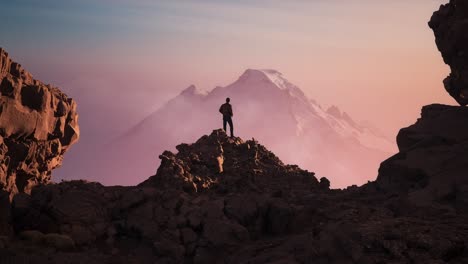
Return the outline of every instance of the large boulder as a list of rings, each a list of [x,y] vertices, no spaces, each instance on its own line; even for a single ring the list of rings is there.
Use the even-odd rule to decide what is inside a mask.
[[[442,54],[445,63],[449,65],[451,69],[450,75],[444,80],[444,84],[447,91],[460,105],[466,106],[468,103],[468,2],[465,0],[451,0],[448,4],[442,5],[438,11],[434,13],[429,23],[435,34],[436,42],[438,48]]]
[[[19,64],[11,60],[7,52],[0,48],[0,190],[4,190],[10,193],[11,197],[16,193],[21,192],[30,193],[32,186],[49,183],[51,178],[51,171],[61,165],[64,153],[79,139],[78,115],[76,111],[76,103],[57,88],[45,84],[37,80]]]
[[[468,167],[468,109],[463,107],[440,105],[430,105],[423,107],[420,119],[412,126],[402,129],[398,135],[397,140],[400,152],[382,163],[376,183],[383,189],[398,193],[408,193],[412,202],[422,205],[429,205],[435,202],[450,203],[461,209],[468,209],[468,179],[465,174]]]

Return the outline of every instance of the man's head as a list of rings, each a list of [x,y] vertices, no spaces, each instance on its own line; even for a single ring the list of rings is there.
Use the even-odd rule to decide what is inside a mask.
[[[226,103],[229,103],[230,102],[230,98],[226,98]]]

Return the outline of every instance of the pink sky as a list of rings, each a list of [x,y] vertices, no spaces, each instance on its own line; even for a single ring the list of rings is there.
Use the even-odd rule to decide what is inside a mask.
[[[107,0],[84,0],[74,4],[50,0],[39,3],[29,0],[18,3],[0,3],[0,9],[6,11],[5,23],[0,26],[2,37],[0,45],[8,50],[14,59],[20,62],[39,79],[59,86],[78,101],[83,142],[100,141],[113,138],[191,84],[206,90],[232,83],[246,68],[271,68],[282,72],[285,77],[298,86],[310,97],[324,106],[337,105],[357,120],[368,120],[394,138],[398,130],[415,122],[423,105],[434,103],[454,104],[443,88],[442,81],[449,71],[436,48],[433,34],[426,24],[431,15],[445,0],[403,0],[387,1],[363,0],[347,1],[341,0],[319,1],[215,1],[139,1],[119,0],[110,6]]]

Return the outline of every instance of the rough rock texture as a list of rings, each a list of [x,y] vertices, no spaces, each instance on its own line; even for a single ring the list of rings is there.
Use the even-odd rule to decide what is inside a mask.
[[[192,145],[183,144],[178,146],[179,154],[167,152],[160,156],[163,162],[156,175],[136,187],[105,187],[99,184],[76,181],[35,187],[29,195],[21,193],[14,197],[12,207],[13,228],[17,234],[28,233],[27,239],[12,241],[7,252],[16,252],[28,241],[38,246],[45,234],[59,234],[71,238],[77,248],[73,251],[88,255],[95,254],[97,259],[155,263],[210,263],[222,261],[225,257],[235,254],[243,245],[270,236],[276,237],[301,230],[304,225],[295,223],[306,221],[300,204],[294,201],[313,194],[329,192],[328,182],[324,177],[319,184],[313,173],[302,170],[296,166],[284,165],[276,156],[254,140],[244,142],[239,138],[230,138],[221,130],[215,130],[211,135],[202,137]],[[91,252],[85,248],[100,244],[105,248],[101,251]],[[48,253],[38,255],[38,259],[47,257]],[[65,261],[57,257],[56,262]]]
[[[46,85],[34,79],[30,73],[23,69],[21,65],[11,60],[6,52],[0,48],[0,189],[8,192],[12,195],[19,192],[29,193],[32,187],[39,184],[45,184],[50,181],[51,171],[62,164],[63,155],[79,138],[78,116],[76,112],[76,103],[57,88]]]
[[[181,186],[184,190],[198,192],[214,188],[221,192],[228,191],[254,191],[260,188],[270,192],[294,188],[302,188],[311,189],[319,187],[318,182],[313,173],[305,171],[296,166],[283,164],[277,157],[254,139],[244,142],[239,138],[229,138],[223,130],[216,130],[209,136],[203,136],[193,145],[181,144],[175,148],[179,151],[176,155],[168,151],[159,156],[162,161],[156,175],[143,182],[140,186],[155,186],[159,188],[169,188],[175,186]]]
[[[468,167],[468,108],[442,105],[430,105],[423,108],[421,118],[413,125],[400,131],[397,140],[400,151],[397,155],[382,163],[377,181],[378,185],[386,190],[398,192],[407,192],[414,203],[421,204],[431,204],[436,201],[443,203],[453,204],[464,209],[468,208],[468,178],[466,174]]]
[[[466,106],[468,103],[468,2],[465,0],[450,0],[450,3],[441,6],[439,11],[435,12],[430,21],[429,25],[434,31],[436,39],[436,43],[443,56],[445,63],[449,65],[451,69],[451,73],[444,81],[445,88],[452,97],[461,105]]]
[[[458,135],[468,134],[468,127],[461,127],[457,133],[444,132],[441,127],[457,123],[465,116],[464,108],[448,108],[439,115],[426,107],[422,118],[416,125],[404,130],[398,138],[402,153],[384,163],[378,182],[342,190],[330,190],[328,180],[324,178],[319,182],[314,175],[295,166],[285,165],[255,140],[243,141],[239,138],[228,138],[224,132],[218,130],[190,145],[179,145],[177,154],[166,152],[160,157],[163,161],[155,176],[135,187],[106,187],[99,184],[80,181],[65,182],[34,187],[30,195],[21,192],[14,197],[11,210],[12,223],[16,236],[4,237],[0,253],[0,262],[55,263],[312,263],[468,263],[468,208],[461,202],[463,191],[458,192],[455,199],[430,199],[424,204],[413,198],[411,183],[401,184],[416,179],[418,170],[406,170],[388,165],[409,150],[424,152],[429,146],[415,143],[420,138],[447,137],[438,142],[438,148],[457,149],[462,139]],[[449,173],[444,176],[447,183],[458,178],[461,174]],[[434,157],[434,162],[445,159],[443,155]],[[437,181],[438,173],[426,176]],[[459,153],[467,157],[468,150]],[[453,169],[460,165],[454,162]]]

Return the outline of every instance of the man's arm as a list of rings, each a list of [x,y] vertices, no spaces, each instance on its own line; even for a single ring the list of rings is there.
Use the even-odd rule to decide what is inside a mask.
[[[230,116],[231,116],[232,118],[233,114],[232,106],[229,107]]]
[[[219,107],[219,112],[222,113],[224,112],[222,110],[223,106],[222,104],[220,108]]]

